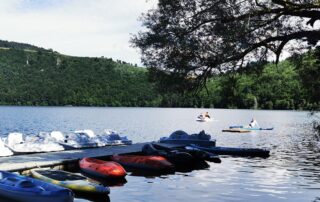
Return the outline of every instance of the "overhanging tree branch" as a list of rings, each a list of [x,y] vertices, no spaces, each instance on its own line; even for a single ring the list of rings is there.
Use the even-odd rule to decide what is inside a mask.
[[[320,19],[320,5],[319,0],[218,0],[214,1],[202,0],[160,0],[158,9],[151,10],[143,20],[147,26],[147,30],[136,35],[132,40],[133,44],[143,51],[142,60],[146,66],[161,71],[171,74],[180,79],[183,87],[189,87],[186,83],[190,81],[195,90],[201,88],[208,78],[212,77],[214,72],[221,72],[232,71],[231,65],[244,65],[251,60],[266,59],[272,51],[276,56],[276,62],[279,62],[280,54],[287,48],[290,41],[297,40],[307,41],[309,46],[315,46],[320,40],[320,29],[314,26],[316,21]],[[305,49],[303,42],[297,45]]]

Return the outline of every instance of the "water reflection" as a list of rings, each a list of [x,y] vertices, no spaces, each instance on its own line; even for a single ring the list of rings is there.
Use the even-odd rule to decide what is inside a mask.
[[[110,202],[110,197],[108,195],[102,194],[92,194],[84,193],[86,194],[82,193],[76,193],[75,198],[77,198],[73,201],[78,202],[83,202],[87,201],[94,202]]]
[[[105,185],[103,186],[114,187],[120,187],[124,186],[127,182],[128,181],[124,178],[99,178],[95,176],[91,175],[87,173],[81,172],[82,175],[94,180],[95,181],[99,183]]]
[[[146,178],[131,172],[126,178],[126,182],[118,186],[112,186],[109,200],[125,202],[140,201],[182,201],[186,202],[203,201],[299,201],[320,201],[319,195],[320,181],[320,147],[319,138],[312,130],[312,121],[309,121],[308,112],[280,111],[204,109],[214,115],[219,121],[207,123],[195,122],[195,118],[203,109],[126,108],[62,107],[0,107],[0,130],[1,134],[16,131],[27,133],[56,130],[67,131],[78,129],[91,129],[98,133],[107,128],[113,129],[123,133],[135,142],[141,142],[158,140],[161,136],[167,136],[175,130],[181,129],[193,134],[204,130],[217,140],[217,146],[244,147],[266,147],[272,150],[269,159],[222,157],[222,164],[209,163],[210,167],[199,169],[176,170],[175,173],[160,175],[150,175]],[[252,117],[256,118],[261,125],[274,127],[274,131],[256,131],[244,134],[221,133],[221,130],[235,123],[247,123]],[[75,201],[90,201],[91,199],[78,199]]]

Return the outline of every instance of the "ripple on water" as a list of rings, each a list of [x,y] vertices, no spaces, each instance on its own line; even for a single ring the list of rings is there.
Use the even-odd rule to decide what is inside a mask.
[[[308,112],[248,110],[200,109],[131,108],[64,107],[0,107],[0,131],[3,136],[8,132],[19,131],[27,134],[53,130],[70,131],[77,129],[91,129],[100,134],[105,129],[112,129],[123,133],[135,142],[141,142],[158,140],[161,136],[167,136],[174,131],[180,129],[193,133],[203,130],[211,134],[213,138],[217,139],[217,145],[223,146],[248,147],[264,147],[272,149],[270,158],[266,159],[254,158],[245,158],[223,157],[221,164],[209,163],[211,168],[204,170],[194,170],[190,172],[179,172],[171,175],[148,177],[130,175],[126,177],[127,183],[119,187],[111,187],[110,201],[117,202],[184,201],[182,202],[206,201],[210,202],[223,201],[320,201],[319,194],[320,180],[320,146],[319,139],[311,130]],[[230,125],[247,124],[254,115],[262,127],[274,127],[274,131],[256,131],[245,134],[224,133],[220,131]],[[195,121],[196,116],[203,111],[207,111],[220,121],[210,123],[200,123]],[[88,201],[98,201],[94,199],[75,199],[79,202]]]

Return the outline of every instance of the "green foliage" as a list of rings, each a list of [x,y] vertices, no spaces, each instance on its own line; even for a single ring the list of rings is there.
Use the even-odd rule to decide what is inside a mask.
[[[313,51],[311,51],[301,56],[296,56],[296,58],[292,58],[293,61],[296,65],[302,86],[306,89],[306,95],[307,99],[314,103],[318,103],[319,104],[314,104],[319,107],[320,97],[320,46]]]
[[[32,52],[16,49],[2,49],[0,53],[0,104],[28,105],[70,105],[101,106],[147,106],[154,102],[154,98],[158,96],[153,89],[153,85],[147,81],[147,71],[143,68],[137,68],[128,64],[116,63],[112,59],[98,58],[85,58],[64,56],[56,53],[39,51]]]
[[[160,0],[155,7],[143,15],[141,19],[144,29],[137,33],[132,39],[133,45],[141,50],[143,63],[155,73],[156,81],[170,82],[173,91],[198,90],[213,76],[218,72],[223,73],[244,67],[249,63],[253,61],[265,60],[271,56],[276,56],[277,62],[283,50],[306,50],[310,47],[316,47],[320,39],[320,28],[314,24],[320,20],[320,7],[319,0],[222,0],[209,1],[205,0]],[[231,99],[230,106],[235,106],[241,96],[237,85],[233,89],[227,89],[227,97]]]
[[[104,58],[72,57],[59,54],[57,52],[34,48],[29,51],[33,46],[14,44],[10,46],[10,42],[7,48],[0,49],[0,105],[28,105],[59,106],[63,105],[86,106],[93,106],[164,107],[232,108],[273,109],[319,109],[320,64],[319,49],[307,53],[303,55],[293,57],[276,65],[264,62],[250,63],[247,68],[218,75],[206,81],[206,88],[196,94],[186,91],[174,93],[165,89],[176,88],[176,82],[160,83],[162,87],[159,90],[159,83],[150,82],[150,72],[144,68],[139,68],[125,62]]]

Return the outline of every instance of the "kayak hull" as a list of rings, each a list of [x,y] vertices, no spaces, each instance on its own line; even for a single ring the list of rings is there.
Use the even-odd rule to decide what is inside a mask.
[[[149,143],[150,144],[145,144],[142,148],[142,153],[144,153],[146,155],[151,155],[162,156],[166,158],[167,160],[175,165],[183,165],[190,164],[194,163],[194,159],[192,155],[186,152],[182,152],[177,150],[173,150],[169,149],[167,150],[160,147],[158,145]]]
[[[161,156],[151,156],[131,155],[125,155],[121,156],[117,155],[115,155],[111,157],[112,160],[117,162],[126,167],[136,168],[149,170],[156,171],[168,171],[173,169],[174,167],[172,163],[171,163],[165,158]]]
[[[119,164],[115,162],[109,161],[103,161],[98,159],[90,158],[83,158],[79,163],[79,165],[82,171],[96,177],[101,178],[122,178],[126,176],[126,172],[124,168]]]
[[[8,199],[8,201],[27,202],[73,202],[73,193],[68,189],[44,182],[31,178],[10,173],[4,171],[0,171],[2,177],[0,180],[0,197]]]
[[[0,189],[0,194],[1,198],[9,199],[5,201],[16,202],[73,202],[73,199],[66,198],[65,196],[61,196],[57,195],[58,196],[50,195],[42,195],[26,193],[22,194],[18,191],[12,191],[4,190]]]
[[[91,193],[104,194],[108,194],[110,193],[110,189],[99,184],[90,182],[85,177],[75,174],[63,171],[57,170],[51,170],[35,169],[30,171],[33,177],[43,181],[58,185],[72,190],[76,192],[83,193]]]
[[[165,145],[166,144],[157,143],[152,145],[154,146],[154,148],[168,152],[171,152],[176,153],[176,152],[188,154],[191,158],[192,162],[193,163],[201,161],[208,161],[216,163],[221,163],[221,160],[218,155],[208,152],[194,148],[191,148],[187,146],[179,146],[175,148],[171,148]],[[177,160],[180,160],[179,157],[177,156]]]
[[[233,129],[228,129],[222,130],[222,132],[226,132],[239,133],[247,133],[252,132],[250,130],[240,129],[235,128]]]

